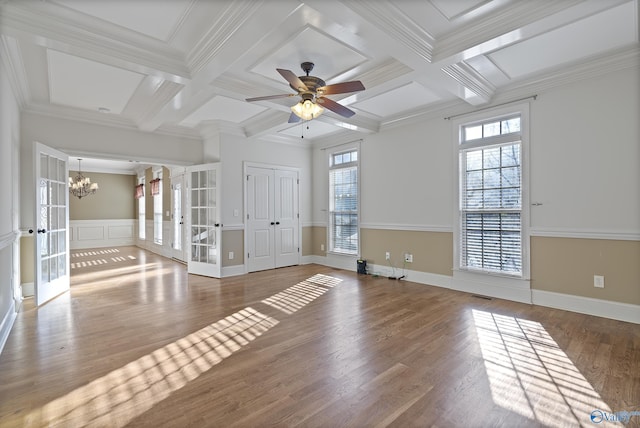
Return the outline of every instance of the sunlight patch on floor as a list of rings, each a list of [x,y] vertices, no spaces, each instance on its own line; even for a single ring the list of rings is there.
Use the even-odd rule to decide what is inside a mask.
[[[331,288],[339,284],[343,280],[322,274],[317,274],[296,284],[262,301],[265,304],[281,311],[289,315],[294,313],[325,293]]]
[[[540,323],[473,309],[473,316],[491,390],[493,401],[500,406],[544,425],[557,426],[592,425],[591,416],[594,411],[612,412],[608,406]],[[598,426],[609,426],[605,423]]]
[[[96,250],[98,249],[86,250],[72,250],[70,254],[71,257],[74,258],[94,256],[109,254],[119,253],[121,251],[116,248],[107,248],[103,249]]]
[[[251,308],[246,308],[140,358],[61,397],[30,413],[24,420],[24,425],[33,426],[99,426],[122,427],[160,402],[176,391],[278,324],[278,321]]]

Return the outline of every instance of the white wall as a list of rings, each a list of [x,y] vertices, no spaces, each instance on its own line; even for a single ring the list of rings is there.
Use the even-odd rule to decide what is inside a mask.
[[[244,216],[243,207],[244,202],[243,195],[244,190],[243,163],[250,162],[300,168],[300,190],[301,224],[305,225],[311,222],[311,207],[312,153],[310,148],[300,145],[278,144],[256,139],[247,139],[236,136],[225,135],[221,141],[220,154],[222,161],[223,198],[222,209],[222,221],[225,226],[238,225],[242,224]],[[233,217],[234,210],[238,210],[239,217]]]
[[[536,101],[531,101],[530,168],[531,201],[543,203],[531,209],[532,232],[565,235],[575,233],[582,236],[605,231],[604,237],[638,238],[640,234],[640,99],[640,69],[636,67],[557,87],[539,93]],[[414,226],[445,230],[453,227],[455,153],[453,140],[455,131],[450,121],[438,118],[420,123],[399,127],[364,137],[361,146],[361,223],[365,226]],[[316,222],[326,222],[327,191],[326,156],[325,151],[314,149],[313,215]]]
[[[451,123],[440,118],[367,136],[362,143],[360,160],[361,170],[361,222],[363,226],[407,226],[430,230],[450,230],[452,225],[453,183],[453,168]]]
[[[616,72],[586,81],[564,86],[541,94],[537,101],[531,104],[531,201],[544,204],[531,209],[531,223],[534,233],[572,233],[588,236],[595,233],[628,234],[640,236],[640,99],[639,68]]]
[[[67,153],[84,153],[95,154],[105,157],[113,156],[113,159],[131,159],[150,162],[155,162],[166,165],[194,164],[201,163],[203,154],[201,139],[184,138],[155,133],[149,133],[128,129],[111,127],[76,121],[63,119],[28,113],[23,113],[21,120],[21,161],[23,168],[21,176],[23,183],[20,190],[24,196],[21,201],[21,226],[26,227],[33,223],[33,195],[32,148],[34,140]]]
[[[20,294],[19,287],[19,264],[18,193],[14,190],[17,186],[19,175],[20,114],[18,104],[14,95],[4,63],[0,60],[0,201],[0,265],[0,353],[14,321]]]

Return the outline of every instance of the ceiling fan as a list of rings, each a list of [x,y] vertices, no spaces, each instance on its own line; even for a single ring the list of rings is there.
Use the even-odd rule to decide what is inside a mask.
[[[276,69],[289,83],[292,89],[296,91],[296,94],[283,94],[249,98],[245,100],[250,102],[290,97],[299,95],[302,100],[291,108],[292,112],[288,122],[293,123],[299,122],[301,119],[310,120],[319,116],[326,108],[344,117],[348,118],[354,115],[354,111],[330,99],[325,97],[325,95],[341,94],[352,92],[361,91],[365,89],[364,85],[359,81],[352,81],[328,85],[321,79],[317,77],[309,75],[315,64],[311,62],[302,62],[301,67],[306,74],[305,76],[296,76],[292,71],[284,69]]]

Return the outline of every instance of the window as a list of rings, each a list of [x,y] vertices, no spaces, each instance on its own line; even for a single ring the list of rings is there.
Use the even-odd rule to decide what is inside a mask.
[[[151,194],[153,195],[154,223],[154,243],[162,245],[163,212],[163,196],[161,179],[162,181],[162,170],[159,170],[154,173],[155,178],[151,182]]]
[[[357,255],[359,250],[358,227],[358,150],[350,150],[343,152],[338,152],[330,155],[329,185],[329,195],[330,199],[329,214],[329,250],[338,253]]]
[[[460,222],[459,229],[459,264],[461,269],[509,275],[523,277],[523,230],[522,223],[523,187],[521,115],[512,115],[501,118],[460,126],[459,156],[460,163],[459,174],[460,191],[459,206]]]
[[[144,181],[145,181],[144,177],[138,177],[138,186],[136,190],[136,195],[138,203],[138,236],[141,241],[146,239],[145,223],[146,224],[145,218],[146,214],[145,210],[145,206]],[[139,188],[143,191],[138,191]]]

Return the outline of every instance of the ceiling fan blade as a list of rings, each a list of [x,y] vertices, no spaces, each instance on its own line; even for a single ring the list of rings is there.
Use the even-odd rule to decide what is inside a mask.
[[[308,91],[307,87],[292,71],[284,69],[276,69],[290,84],[295,90],[300,91]]]
[[[321,97],[316,100],[324,107],[344,117],[348,118],[354,116],[355,112],[348,108],[328,98]]]
[[[268,100],[273,99],[284,98],[294,96],[298,94],[280,94],[278,95],[274,95],[258,97],[251,98],[247,98],[246,101],[250,102],[255,101]]]
[[[300,121],[302,119],[296,115],[296,114],[292,112],[289,118],[288,123],[296,123]]]
[[[351,82],[346,82],[329,85],[316,89],[319,95],[326,95],[339,94],[353,92],[361,91],[365,89],[365,88],[361,81],[349,81]]]

